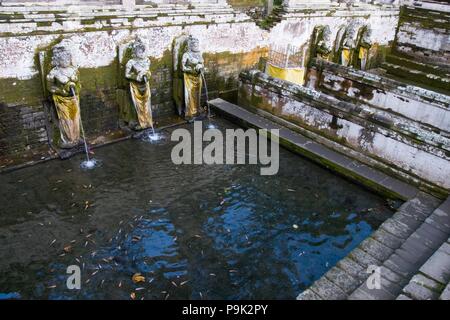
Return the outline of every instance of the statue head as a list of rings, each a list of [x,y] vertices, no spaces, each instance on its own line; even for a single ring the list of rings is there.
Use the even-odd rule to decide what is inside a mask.
[[[191,35],[188,38],[188,47],[189,51],[194,52],[200,52],[199,44],[199,40],[195,37]]]
[[[52,65],[55,67],[67,68],[73,65],[72,57],[72,53],[70,49],[66,43],[61,42],[61,43],[57,45],[53,48]]]
[[[137,37],[136,38],[132,46],[132,50],[134,58],[143,59],[146,57],[147,48],[144,42],[141,38]]]

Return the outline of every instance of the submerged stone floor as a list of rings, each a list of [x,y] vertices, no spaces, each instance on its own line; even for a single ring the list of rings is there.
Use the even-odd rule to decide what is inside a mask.
[[[280,129],[280,142],[292,149],[328,166],[339,167],[342,174],[367,183],[373,188],[380,191],[390,191],[406,201],[393,216],[385,221],[377,230],[311,286],[296,298],[300,300],[345,299],[359,300],[388,299],[418,300],[427,299],[450,299],[450,197],[444,202],[407,184],[350,159],[290,130],[237,106],[220,99],[216,99],[211,102],[216,111],[247,126],[270,129]],[[371,273],[370,268],[378,268],[380,285],[370,289],[367,283]]]

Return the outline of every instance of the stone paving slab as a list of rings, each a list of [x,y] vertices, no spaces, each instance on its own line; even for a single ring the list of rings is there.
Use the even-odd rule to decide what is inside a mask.
[[[400,247],[403,241],[403,240],[383,229],[379,228],[372,235],[373,238],[386,246],[394,250]]]
[[[373,257],[380,261],[383,261],[387,259],[393,252],[393,250],[374,239],[369,237],[362,242],[361,243],[359,247],[361,249],[369,254]]]
[[[427,218],[426,221],[428,223],[437,229],[438,229],[443,232],[448,232],[449,229],[450,231],[450,196],[435,212],[435,214]]]
[[[363,267],[353,260],[348,257],[346,257],[342,259],[336,264],[336,266],[345,271],[354,278],[356,278],[360,280],[360,281],[364,281],[367,277],[366,268]]]
[[[353,179],[356,176],[368,180],[382,189],[394,193],[404,200],[411,199],[418,193],[418,189],[397,179],[393,178],[382,172],[374,169],[351,158],[332,150],[327,147],[260,116],[219,98],[209,101],[210,105],[217,111],[227,117],[237,121],[247,126],[268,129],[279,129],[279,136],[280,140],[302,149],[304,155],[316,161],[318,159],[325,159],[341,169],[341,173]]]

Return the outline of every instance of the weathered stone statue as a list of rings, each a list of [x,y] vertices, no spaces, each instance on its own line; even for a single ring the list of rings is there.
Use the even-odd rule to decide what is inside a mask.
[[[136,112],[138,122],[132,129],[141,130],[152,127],[153,123],[151,109],[151,94],[149,80],[151,75],[150,68],[150,62],[146,54],[147,51],[144,42],[140,39],[138,37],[132,45],[132,58],[127,63],[125,69],[125,76],[129,83],[130,93],[133,105]]]
[[[317,32],[315,29],[317,35],[315,41],[316,39],[315,50],[315,56],[324,60],[329,60],[329,58],[331,51],[332,51],[330,37],[331,39],[331,31],[329,27],[330,26],[320,26],[318,27],[317,28]]]
[[[202,86],[202,73],[204,69],[204,61],[199,48],[199,43],[198,39],[189,35],[188,40],[187,50],[182,57],[182,68],[184,80],[184,86],[185,116],[186,119],[190,120],[199,115],[201,111],[200,105],[200,101]]]
[[[371,31],[370,27],[366,26],[361,28],[358,43],[357,53],[358,55],[357,59],[358,63],[358,67],[362,70],[366,70],[369,56],[369,51],[372,45],[371,38]]]
[[[351,60],[353,51],[355,48],[355,44],[354,40],[355,32],[352,26],[349,26],[346,31],[343,41],[341,53],[341,59],[340,61],[341,65],[345,66],[349,66],[351,64]]]
[[[47,84],[47,88],[52,95],[56,110],[59,122],[59,127],[61,139],[60,148],[72,148],[81,143],[80,134],[80,115],[79,96],[80,86],[78,70],[73,64],[72,59],[72,54],[68,45],[64,43],[60,43],[53,48],[52,63],[52,68],[46,77]]]

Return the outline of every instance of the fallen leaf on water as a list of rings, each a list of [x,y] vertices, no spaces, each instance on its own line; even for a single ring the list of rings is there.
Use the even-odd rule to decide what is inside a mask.
[[[135,273],[132,277],[132,281],[135,283],[145,282],[145,277],[143,276],[139,273]]]
[[[189,280],[187,280],[182,282],[181,281],[180,286],[182,286],[189,282]]]
[[[69,253],[72,251],[72,247],[73,246],[70,245],[66,246],[63,248],[64,252]]]
[[[133,299],[133,301],[136,297],[136,295],[133,291],[130,295],[131,299]]]

